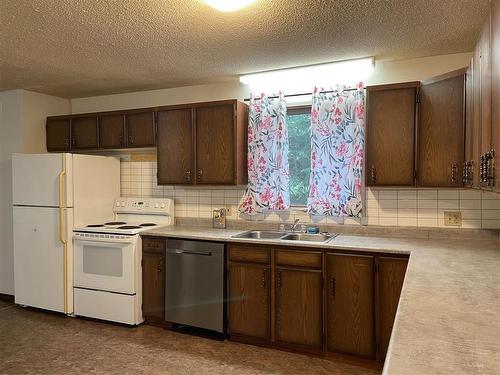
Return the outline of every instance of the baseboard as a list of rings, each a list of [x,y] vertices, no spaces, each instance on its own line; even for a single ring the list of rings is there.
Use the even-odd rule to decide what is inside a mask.
[[[0,293],[0,300],[3,301],[10,302],[14,302],[14,295],[6,294],[4,294]]]

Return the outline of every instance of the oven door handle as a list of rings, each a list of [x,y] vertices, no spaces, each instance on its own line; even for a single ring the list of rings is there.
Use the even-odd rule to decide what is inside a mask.
[[[196,255],[203,256],[212,256],[212,252],[200,252],[188,251],[177,249],[175,250],[176,254]]]

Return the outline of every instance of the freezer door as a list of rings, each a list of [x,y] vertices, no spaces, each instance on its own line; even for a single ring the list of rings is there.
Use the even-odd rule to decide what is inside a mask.
[[[15,303],[60,312],[65,312],[65,289],[66,291],[66,312],[72,312],[73,308],[72,291],[72,269],[71,238],[71,228],[67,225],[72,222],[72,209],[63,209],[63,224],[62,229],[59,222],[59,209],[55,208],[31,207],[13,207],[14,229],[14,259]],[[63,236],[68,241],[66,272],[64,263],[65,257],[63,245],[60,240],[60,228]],[[64,277],[66,276],[66,288]]]
[[[63,200],[62,204],[72,208],[73,204],[72,171],[72,155],[67,154],[13,154],[12,159],[13,185],[13,205],[56,207],[60,206],[60,183],[62,183],[62,196]]]

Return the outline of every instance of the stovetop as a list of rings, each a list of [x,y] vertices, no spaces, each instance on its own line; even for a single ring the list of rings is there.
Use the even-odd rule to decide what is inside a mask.
[[[96,224],[89,224],[85,226],[75,228],[73,232],[99,233],[120,234],[124,234],[133,235],[145,230],[165,225],[149,222],[136,222],[114,221],[111,222],[102,223]]]

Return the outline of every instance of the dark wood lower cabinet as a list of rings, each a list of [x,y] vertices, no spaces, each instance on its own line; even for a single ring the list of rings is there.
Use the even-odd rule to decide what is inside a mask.
[[[359,355],[369,357],[374,357],[374,277],[373,256],[357,255],[334,253],[327,253],[326,258],[327,307],[326,312],[326,346],[328,351],[332,351]]]
[[[142,309],[144,320],[148,323],[159,325],[163,325],[165,321],[165,273],[166,265],[165,240],[145,237],[143,241],[142,268]]]
[[[310,347],[321,349],[322,345],[322,274],[321,270],[306,270],[298,269],[276,268],[276,318],[275,316],[276,341],[287,344],[291,344]]]
[[[234,263],[230,263],[228,272],[229,290],[228,306],[229,334],[237,334],[264,340],[270,340],[270,322],[271,308],[270,285],[270,267],[265,265]]]
[[[384,361],[390,338],[403,284],[407,266],[407,258],[383,257],[377,257],[376,261],[377,265],[376,290],[376,316],[377,338],[377,360]]]

